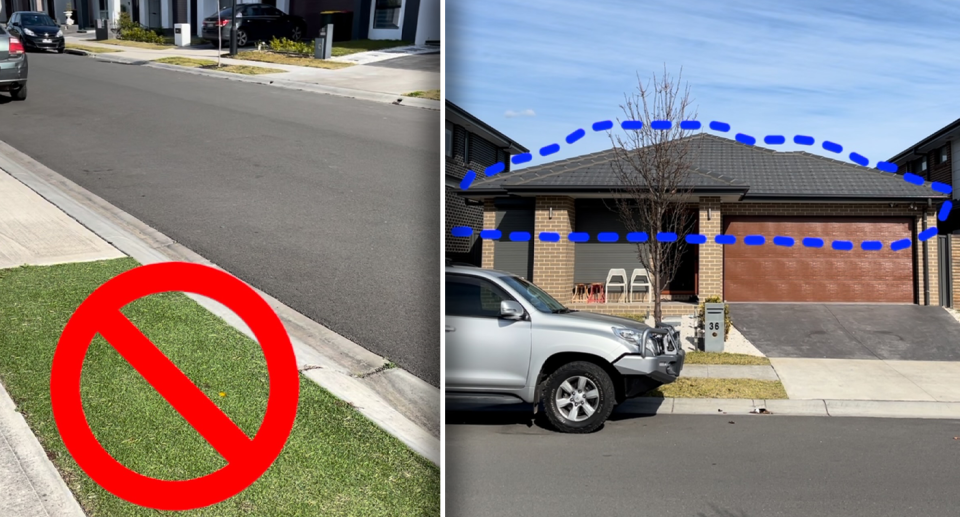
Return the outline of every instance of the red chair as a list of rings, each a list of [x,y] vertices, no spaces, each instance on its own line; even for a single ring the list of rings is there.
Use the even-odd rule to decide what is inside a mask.
[[[587,303],[605,303],[604,283],[591,283],[588,288],[588,292]]]

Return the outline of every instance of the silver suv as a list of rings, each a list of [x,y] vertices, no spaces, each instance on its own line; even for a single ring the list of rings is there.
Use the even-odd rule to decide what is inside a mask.
[[[653,328],[633,320],[568,309],[535,285],[511,273],[463,266],[446,266],[446,337],[445,384],[447,405],[489,406],[501,404],[532,403],[536,412],[542,401],[545,414],[551,425],[561,432],[587,433],[598,429],[610,415],[615,405],[677,379],[683,367],[684,353],[679,344],[679,332],[673,327]]]

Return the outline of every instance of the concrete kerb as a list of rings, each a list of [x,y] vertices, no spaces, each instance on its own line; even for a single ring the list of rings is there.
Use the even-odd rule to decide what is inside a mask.
[[[8,468],[14,469],[15,475],[0,479],[0,492],[5,493],[0,499],[0,515],[40,515],[74,517],[82,517],[86,515],[44,450],[41,444],[21,414],[16,409],[16,405],[0,383],[0,456],[12,455],[13,465],[7,463],[1,470]]]
[[[755,416],[750,411],[759,408],[765,408],[775,416],[874,417],[879,418],[952,419],[960,419],[960,402],[898,401],[826,400],[804,400],[714,399],[655,398],[638,398],[627,401],[616,408],[615,413],[622,416],[669,414],[736,416],[743,415]]]
[[[85,51],[73,49],[69,53],[93,58],[100,61],[120,64],[137,65],[203,76],[220,78],[295,90],[332,95],[357,99],[439,111],[441,102],[432,100],[413,97],[404,97],[393,94],[356,89],[322,85],[282,79],[272,74],[265,76],[248,76],[227,72],[199,69],[161,63],[157,63],[153,61],[107,54],[90,53]],[[268,66],[271,64],[257,62],[257,66]],[[401,98],[402,102],[396,103]]]
[[[311,320],[269,295],[253,287],[277,313],[288,332],[294,347],[299,367],[303,374],[355,408],[376,424],[437,465],[440,461],[440,390],[410,374],[395,368],[371,375],[365,375],[384,366],[386,360]],[[144,264],[171,261],[186,261],[219,267],[88,191],[0,141],[0,167],[116,248]],[[253,337],[249,329],[237,316],[216,301],[190,294],[197,302],[248,336]]]

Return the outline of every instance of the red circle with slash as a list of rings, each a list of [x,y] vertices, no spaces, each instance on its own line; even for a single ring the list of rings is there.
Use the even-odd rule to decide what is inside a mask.
[[[56,348],[51,371],[51,404],[61,438],[78,465],[98,484],[116,496],[134,504],[160,510],[188,510],[216,504],[243,491],[267,470],[282,450],[294,424],[299,397],[299,374],[292,345],[281,321],[269,305],[249,286],[226,272],[200,264],[169,262],[138,267],[118,275],[98,288],[79,306],[66,325]],[[170,291],[194,293],[216,300],[230,309],[248,325],[263,350],[269,375],[269,397],[264,419],[253,440],[238,427],[130,321],[120,312],[121,308],[137,299],[153,294]],[[97,333],[106,339],[227,461],[227,466],[205,476],[188,480],[161,480],[145,476],[129,469],[110,456],[94,436],[83,411],[80,390],[81,369],[90,343]]]

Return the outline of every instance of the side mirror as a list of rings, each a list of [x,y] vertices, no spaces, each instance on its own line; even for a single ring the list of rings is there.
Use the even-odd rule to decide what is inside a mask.
[[[522,306],[517,301],[505,301],[507,300],[501,302],[500,314],[502,318],[512,320],[520,320],[524,318],[525,312]]]

